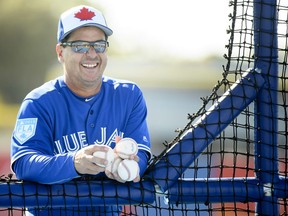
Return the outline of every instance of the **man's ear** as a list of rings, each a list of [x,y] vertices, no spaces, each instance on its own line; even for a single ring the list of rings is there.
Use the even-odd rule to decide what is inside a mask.
[[[63,47],[59,44],[56,45],[56,49],[57,57],[59,62],[62,63],[64,62],[63,55]]]

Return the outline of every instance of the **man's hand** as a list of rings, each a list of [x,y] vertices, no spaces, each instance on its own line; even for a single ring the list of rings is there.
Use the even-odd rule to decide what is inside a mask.
[[[98,166],[96,163],[101,164],[106,164],[109,162],[105,159],[101,158],[96,158],[93,154],[94,152],[99,151],[107,152],[108,150],[107,146],[102,145],[98,145],[94,144],[96,145],[91,145],[83,148],[78,151],[75,155],[74,160],[74,165],[77,172],[81,174],[88,174],[95,175],[101,172],[105,172],[105,167]]]

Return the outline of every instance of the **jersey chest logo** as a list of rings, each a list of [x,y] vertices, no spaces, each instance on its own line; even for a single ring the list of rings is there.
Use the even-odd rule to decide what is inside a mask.
[[[22,144],[35,135],[36,128],[37,124],[37,118],[28,118],[24,119],[18,119],[16,123],[16,126],[14,134],[15,139],[21,144]]]

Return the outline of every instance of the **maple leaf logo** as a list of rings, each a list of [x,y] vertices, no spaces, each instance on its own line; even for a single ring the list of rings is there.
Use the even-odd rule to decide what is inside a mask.
[[[80,10],[81,11],[74,14],[76,18],[80,19],[80,21],[87,20],[92,20],[93,17],[96,16],[94,12],[88,10],[88,9],[84,7]]]

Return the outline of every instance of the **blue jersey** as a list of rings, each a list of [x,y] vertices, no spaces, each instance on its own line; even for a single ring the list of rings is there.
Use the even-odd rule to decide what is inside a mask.
[[[133,138],[138,144],[139,150],[138,155],[140,159],[140,176],[144,173],[151,155],[150,148],[150,139],[146,122],[147,108],[141,91],[135,83],[104,77],[101,89],[98,94],[89,98],[83,98],[76,95],[68,88],[62,76],[45,84],[29,93],[24,100],[20,108],[12,138],[11,151],[11,160],[12,168],[18,178],[47,184],[67,182],[79,176],[74,167],[74,155],[79,149],[92,144],[108,145],[114,148],[116,136]]]

